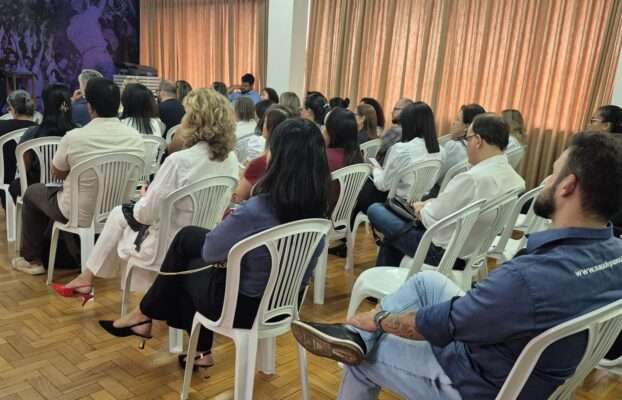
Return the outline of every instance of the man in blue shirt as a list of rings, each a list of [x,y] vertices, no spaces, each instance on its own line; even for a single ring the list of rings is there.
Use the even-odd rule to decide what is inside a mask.
[[[553,172],[535,203],[534,210],[540,216],[553,219],[551,230],[530,235],[526,249],[497,269],[470,291],[463,293],[453,282],[436,272],[420,272],[410,279],[396,292],[384,298],[376,309],[355,315],[346,325],[331,325],[297,321],[291,326],[295,337],[310,352],[347,363],[338,399],[375,399],[381,387],[385,387],[405,398],[429,399],[494,399],[526,344],[543,331],[622,298],[622,241],[614,237],[608,220],[622,201],[622,141],[613,135],[582,133],[574,137],[570,146],[555,163]],[[574,372],[584,353],[587,335],[583,332],[557,342],[544,352],[519,397],[526,399],[545,399]]]
[[[233,85],[228,89],[230,90],[229,99],[233,103],[238,97],[243,96],[249,97],[252,100],[254,104],[257,104],[261,99],[259,95],[253,88],[255,82],[255,78],[251,73],[247,73],[241,77],[241,86]]]
[[[79,84],[79,89],[75,91],[72,100],[72,121],[81,127],[89,123],[91,119],[87,106],[87,101],[84,95],[87,84],[90,79],[103,77],[101,73],[95,70],[89,69],[85,69],[80,74],[78,78]]]

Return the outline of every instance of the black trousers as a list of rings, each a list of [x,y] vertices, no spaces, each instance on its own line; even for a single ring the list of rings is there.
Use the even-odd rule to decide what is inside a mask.
[[[388,192],[384,192],[377,189],[374,184],[371,180],[367,179],[357,199],[355,206],[351,215],[350,223],[350,227],[353,228],[355,219],[358,212],[362,212],[366,214],[368,207],[375,203],[384,203],[388,196]]]
[[[169,276],[159,275],[140,303],[141,312],[153,319],[166,321],[169,326],[191,332],[194,315],[196,311],[213,320],[220,318],[225,294],[226,268],[210,268],[199,272],[186,275]],[[161,268],[162,272],[179,272],[196,268],[206,265],[201,256],[201,251],[206,234],[210,231],[199,227],[189,226],[180,230],[169,247]],[[258,310],[261,299],[245,296],[239,293],[234,321],[234,326],[240,328],[251,328]],[[197,349],[202,352],[210,351],[213,343],[213,332],[202,327],[199,339]]]

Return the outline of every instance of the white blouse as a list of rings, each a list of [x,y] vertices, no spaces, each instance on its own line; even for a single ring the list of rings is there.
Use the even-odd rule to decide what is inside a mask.
[[[162,124],[158,118],[150,118],[150,122],[152,134],[155,136],[162,137],[163,135],[162,128]],[[121,120],[122,123],[135,129],[138,130],[138,127],[134,118],[130,117],[131,118],[126,118]],[[142,134],[146,133],[138,131]]]

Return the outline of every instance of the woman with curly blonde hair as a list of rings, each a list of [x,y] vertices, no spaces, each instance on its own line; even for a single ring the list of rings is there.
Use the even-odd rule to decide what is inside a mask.
[[[114,276],[130,257],[140,260],[143,265],[150,266],[155,270],[159,269],[163,258],[157,248],[159,232],[159,209],[163,199],[176,190],[204,178],[218,176],[228,176],[238,179],[238,163],[233,150],[235,146],[235,125],[232,108],[227,99],[211,89],[197,89],[189,93],[184,101],[186,113],[182,121],[182,127],[176,136],[184,148],[166,158],[148,189],[141,191],[141,198],[133,205],[132,216],[139,223],[149,227],[140,236],[145,240],[138,244],[137,237],[139,232],[132,230],[127,221],[121,206],[115,207],[109,215],[102,232],[81,274],[66,285],[54,284],[53,288],[63,297],[81,297],[86,301],[92,297],[94,277],[109,278]],[[167,242],[171,242],[176,233],[183,227],[191,223],[192,201],[187,197],[177,203],[171,219],[171,228]],[[132,281],[132,289],[144,291],[150,286],[154,278],[153,274],[135,271]]]

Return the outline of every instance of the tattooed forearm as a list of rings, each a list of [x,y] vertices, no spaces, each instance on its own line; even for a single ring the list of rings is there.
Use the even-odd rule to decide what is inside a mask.
[[[416,323],[415,319],[416,311],[397,314],[392,314],[385,318],[381,323],[382,327],[387,333],[406,338],[416,340],[424,340],[424,338],[416,329]]]

